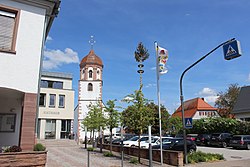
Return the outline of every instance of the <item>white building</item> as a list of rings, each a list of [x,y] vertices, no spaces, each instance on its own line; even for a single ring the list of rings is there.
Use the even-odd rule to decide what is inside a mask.
[[[74,91],[72,88],[72,80],[73,78],[71,74],[51,72],[42,72],[41,82],[39,107],[38,124],[38,138],[43,139],[63,139],[68,138],[73,132],[74,106]]]
[[[35,143],[35,137],[36,117],[38,108],[37,104],[38,87],[40,76],[40,72],[42,60],[42,54],[44,43],[49,31],[55,16],[58,14],[58,9],[60,4],[60,0],[1,0],[0,3],[0,76],[0,104],[1,108],[0,113],[0,146],[7,146],[18,145],[24,150],[32,150]]]

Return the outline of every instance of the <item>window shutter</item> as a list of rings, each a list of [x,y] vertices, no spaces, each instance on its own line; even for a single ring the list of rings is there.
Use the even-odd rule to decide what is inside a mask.
[[[15,22],[15,14],[7,12],[1,11],[0,12],[0,49],[3,50],[12,50],[12,44]]]

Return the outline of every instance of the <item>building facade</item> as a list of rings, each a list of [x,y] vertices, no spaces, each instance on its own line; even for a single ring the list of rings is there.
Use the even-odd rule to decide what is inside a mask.
[[[52,1],[48,0],[1,0],[0,3],[0,77],[0,103],[1,107],[0,114],[0,147],[7,146],[18,145],[24,150],[32,150],[36,140],[35,134],[36,120],[38,105],[37,107],[38,86],[40,78],[43,46],[55,16],[57,15],[60,3],[59,0]]]
[[[188,100],[184,102],[184,118],[188,118],[197,119],[213,117],[220,117],[217,111],[217,108],[212,107],[212,106],[205,102],[203,98],[197,98],[189,100]],[[182,118],[182,110],[181,106],[171,115],[174,117],[178,117]]]
[[[73,76],[70,74],[63,73],[47,72],[42,73],[40,88],[39,112],[38,117],[38,139],[63,139],[70,138],[73,133],[74,107],[74,91],[72,88],[72,82]]]
[[[78,141],[83,141],[85,137],[85,129],[82,124],[83,119],[86,117],[89,111],[88,107],[90,104],[94,104],[98,103],[102,104],[102,90],[103,82],[102,78],[103,66],[102,60],[94,53],[94,50],[91,50],[88,55],[83,58],[80,63],[80,78],[79,82],[78,99],[78,105],[75,111],[78,116],[76,128],[76,137]],[[88,138],[90,135],[90,133],[87,133]]]
[[[237,98],[236,103],[233,110],[232,114],[234,114],[235,118],[245,121],[250,121],[250,86],[243,86],[245,87],[241,87],[239,94]]]

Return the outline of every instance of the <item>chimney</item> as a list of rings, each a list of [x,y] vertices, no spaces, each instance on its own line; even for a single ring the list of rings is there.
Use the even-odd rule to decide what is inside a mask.
[[[204,98],[205,97],[200,98],[204,101],[205,101]]]

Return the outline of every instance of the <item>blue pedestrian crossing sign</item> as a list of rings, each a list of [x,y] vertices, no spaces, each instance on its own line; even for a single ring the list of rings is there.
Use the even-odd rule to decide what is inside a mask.
[[[185,128],[192,128],[193,127],[192,122],[192,118],[185,118]]]
[[[231,41],[223,45],[224,58],[227,60],[230,60],[237,57],[241,56],[242,52],[241,54],[240,42],[236,40],[232,40],[234,41]]]

